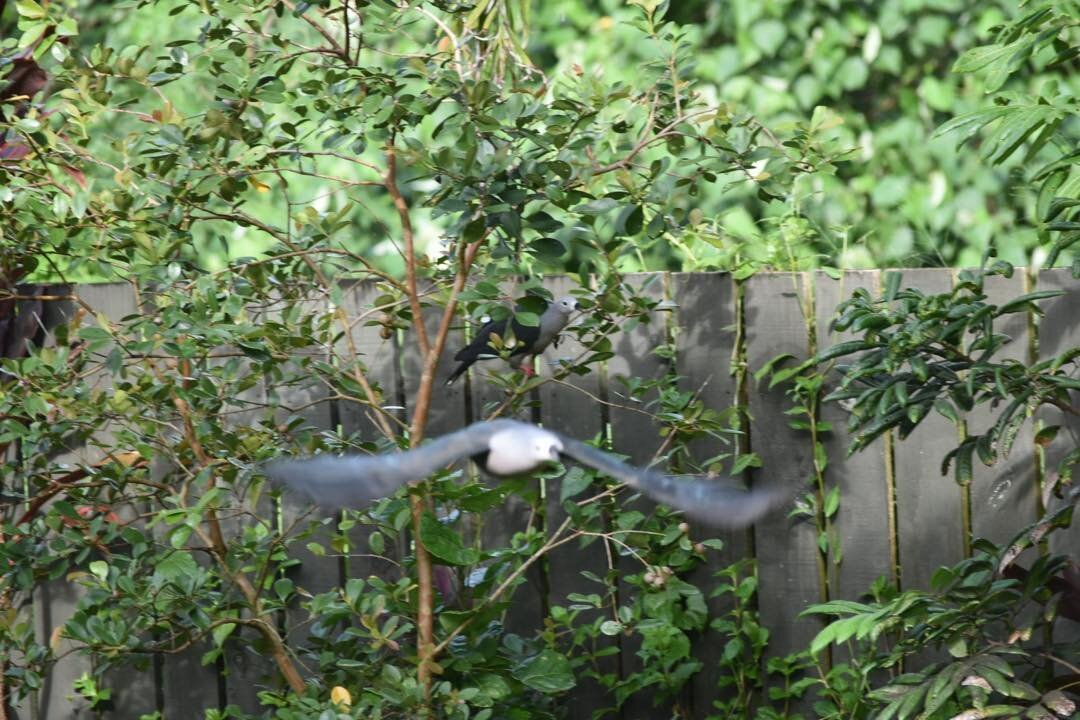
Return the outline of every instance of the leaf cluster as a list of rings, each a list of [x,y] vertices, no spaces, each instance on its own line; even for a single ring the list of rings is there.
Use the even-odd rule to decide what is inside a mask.
[[[1017,313],[1040,312],[1039,302],[1061,294],[1057,291],[1038,291],[1025,294],[999,305],[988,302],[984,289],[986,277],[1013,274],[1011,265],[999,261],[980,271],[961,271],[954,288],[947,293],[927,294],[913,288],[901,290],[902,275],[890,272],[884,295],[877,299],[861,288],[838,308],[834,329],[862,335],[860,339],[839,343],[819,353],[811,362],[820,365],[840,358],[853,357],[852,364],[838,366],[843,379],[827,399],[845,403],[850,410],[849,427],[857,436],[849,451],[858,451],[891,429],[904,439],[932,410],[960,427],[966,414],[981,404],[997,410],[995,422],[985,433],[969,436],[942,461],[943,474],[953,463],[957,482],[971,482],[974,457],[989,466],[1008,455],[1022,426],[1036,409],[1045,404],[1075,413],[1069,393],[1080,387],[1071,370],[1078,350],[1070,349],[1033,365],[1022,359],[1027,351],[1004,352],[1012,339],[1000,330]],[[1056,426],[1040,430],[1039,443],[1048,444],[1056,434]]]

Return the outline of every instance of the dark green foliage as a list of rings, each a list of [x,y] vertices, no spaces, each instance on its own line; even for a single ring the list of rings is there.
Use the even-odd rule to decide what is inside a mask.
[[[1080,388],[1071,371],[1075,348],[1035,364],[999,357],[1000,350],[1011,339],[997,331],[1001,321],[1014,313],[1038,309],[1038,301],[1059,295],[1055,290],[1028,293],[999,306],[987,302],[983,287],[985,278],[996,274],[1012,275],[1013,267],[1000,261],[981,271],[962,271],[952,292],[928,296],[915,289],[897,290],[900,274],[892,274],[898,282],[879,300],[860,290],[838,308],[835,328],[862,334],[862,339],[838,344],[819,353],[811,362],[821,364],[843,357],[855,356],[854,363],[838,367],[844,378],[827,399],[850,403],[850,426],[858,436],[850,451],[855,452],[894,428],[902,440],[932,411],[961,426],[965,415],[982,403],[1000,407],[995,424],[985,433],[968,437],[943,460],[943,473],[953,466],[958,483],[971,481],[974,458],[989,466],[1009,454],[1023,424],[1040,405],[1051,404],[1067,412],[1074,412],[1069,392]],[[1046,444],[1054,438],[1051,430],[1043,430]]]
[[[1075,118],[1080,112],[1080,103],[1068,84],[1049,79],[1035,92],[1002,92],[1007,80],[1031,65],[1047,72],[1073,66],[1080,55],[1080,42],[1076,35],[1076,25],[1080,18],[1080,5],[1072,1],[1044,2],[1025,3],[1022,14],[1016,21],[997,27],[993,43],[969,49],[958,58],[953,68],[954,72],[975,73],[985,77],[986,91],[996,93],[993,105],[955,117],[935,131],[940,135],[955,133],[961,142],[967,142],[981,132],[980,155],[993,165],[1000,165],[1021,152],[1026,165],[1025,174],[1037,193],[1032,223],[1038,228],[1040,244],[1049,247],[1047,262],[1050,266],[1080,238],[1076,221],[1077,191],[1080,187],[1080,158],[1073,148],[1076,138]],[[1052,152],[1040,152],[1048,146],[1054,148]]]
[[[837,618],[815,638],[810,651],[816,653],[832,644],[849,646],[854,656],[848,664],[833,669],[833,673],[844,673],[855,681],[855,693],[846,693],[832,679],[824,683],[832,691],[827,716],[842,712],[845,716],[885,718],[940,717],[1071,717],[1076,702],[1063,692],[1080,680],[1067,658],[1075,657],[1074,644],[1055,640],[1073,620],[1058,617],[1059,594],[1052,592],[1068,568],[1067,557],[1045,554],[1034,559],[1029,570],[1010,573],[1009,546],[999,547],[980,541],[973,557],[936,572],[932,589],[899,592],[879,582],[872,602],[835,601],[809,607],[805,613]],[[929,662],[921,656],[933,648],[941,659]],[[882,672],[888,673],[889,683],[881,683]]]

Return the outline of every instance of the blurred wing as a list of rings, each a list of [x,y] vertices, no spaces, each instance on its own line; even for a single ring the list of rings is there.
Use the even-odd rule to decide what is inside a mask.
[[[486,450],[490,436],[498,429],[499,423],[488,422],[475,424],[427,443],[416,449],[374,455],[334,456],[323,455],[310,458],[278,461],[267,465],[264,472],[273,482],[309,498],[325,509],[335,510],[347,507],[360,507],[392,494],[403,485],[423,480],[446,465]]]
[[[784,502],[787,494],[783,489],[775,487],[759,487],[749,490],[725,478],[709,478],[698,476],[670,476],[626,464],[610,454],[570,438],[560,436],[564,454],[583,464],[590,466],[668,506],[681,511],[687,516],[709,526],[736,529],[748,526]]]

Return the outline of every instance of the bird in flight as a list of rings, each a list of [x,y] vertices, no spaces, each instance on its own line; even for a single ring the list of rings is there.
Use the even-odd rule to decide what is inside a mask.
[[[775,483],[764,483],[748,490],[732,479],[697,476],[670,476],[648,469],[631,466],[610,454],[562,434],[521,421],[503,419],[476,423],[412,449],[375,455],[322,456],[273,462],[264,469],[271,480],[309,498],[326,509],[356,508],[390,495],[403,485],[421,481],[444,466],[469,457],[486,472],[497,477],[522,475],[545,465],[567,459],[595,469],[661,503],[683,512],[686,516],[710,526],[734,529],[746,527],[783,503],[790,491]]]
[[[523,325],[516,319],[505,318],[497,321],[490,321],[483,325],[471,343],[457,353],[453,358],[460,363],[445,382],[450,385],[478,360],[490,359],[500,357],[499,351],[492,345],[493,335],[499,336],[510,351],[511,365],[528,375],[532,374],[531,359],[541,353],[558,335],[567,324],[571,315],[577,308],[577,299],[567,296],[549,304],[540,316],[538,325],[533,326]],[[507,332],[508,323],[513,337],[513,346]]]

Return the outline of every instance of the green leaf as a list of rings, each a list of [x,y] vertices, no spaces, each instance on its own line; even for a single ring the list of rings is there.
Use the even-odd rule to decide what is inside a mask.
[[[216,626],[213,630],[212,634],[215,645],[219,648],[223,646],[227,638],[233,633],[237,626],[235,623],[227,623]]]
[[[833,486],[826,495],[824,506],[824,511],[825,517],[830,518],[834,515],[839,507],[840,497],[840,490],[839,486]]]
[[[17,0],[15,4],[18,14],[22,17],[29,19],[41,19],[46,17],[46,12],[43,7],[33,0]]]
[[[383,535],[380,531],[376,530],[371,532],[368,539],[368,546],[371,552],[376,555],[382,555],[385,551],[385,540]]]
[[[838,357],[869,349],[876,346],[864,340],[853,340],[839,343],[831,346],[817,354],[814,359],[814,363],[823,363]]]
[[[901,272],[897,271],[889,271],[885,273],[885,285],[884,298],[890,302],[894,300],[898,293],[903,276]]]
[[[189,578],[198,575],[198,565],[189,552],[178,551],[170,553],[155,565],[153,574],[154,578],[165,582],[174,583],[186,577]]]
[[[957,413],[953,404],[947,400],[942,399],[934,402],[933,407],[938,413],[955,424],[960,423],[960,417]]]
[[[952,657],[961,658],[967,657],[969,653],[966,639],[962,636],[958,636],[948,644],[947,649],[949,653]]]
[[[864,87],[869,77],[869,68],[866,63],[861,57],[855,56],[849,56],[840,66],[837,71],[837,77],[842,88],[849,91],[853,91]]]
[[[618,236],[633,236],[640,233],[644,224],[644,212],[640,205],[634,204],[624,207],[617,217],[615,223],[615,231]]]
[[[469,565],[477,563],[481,556],[477,549],[464,547],[460,536],[451,529],[442,523],[430,512],[425,512],[421,518],[420,529],[420,538],[423,544],[432,555],[450,565]]]
[[[1035,133],[1060,121],[1062,114],[1058,109],[1047,105],[1037,104],[1035,105],[1009,105],[1010,112],[1005,115],[986,139],[980,149],[981,154],[995,164],[1001,163],[1019,149],[1022,144],[1033,137]],[[1038,142],[1034,142],[1030,152],[1036,151]]]
[[[740,455],[732,465],[731,473],[736,475],[740,474],[749,468],[760,468],[763,464],[761,458],[756,454],[751,452]]]
[[[78,29],[76,19],[69,17],[62,20],[56,27],[56,35],[63,37],[78,36]]]
[[[760,382],[766,376],[774,372],[775,367],[795,358],[795,356],[789,353],[782,353],[767,361],[766,364],[754,372],[754,378]]]
[[[563,242],[553,237],[540,237],[529,242],[529,246],[532,252],[539,258],[545,260],[557,260],[566,254],[567,248]]]
[[[540,323],[540,319],[537,313],[519,310],[514,313],[514,319],[523,326],[530,327],[538,327]]]
[[[529,227],[543,233],[549,233],[557,231],[563,228],[563,223],[553,217],[548,213],[543,211],[539,211],[527,217],[525,220]]]
[[[970,441],[965,441],[956,451],[956,462],[954,470],[955,478],[958,485],[968,485],[973,479],[973,458],[975,447],[975,443]]]
[[[754,23],[750,30],[750,36],[755,45],[767,56],[774,55],[780,48],[787,36],[787,28],[783,22],[775,19],[764,19]]]
[[[545,649],[538,654],[526,660],[512,670],[512,675],[528,687],[544,694],[554,694],[572,689],[577,684],[570,661],[563,655],[551,649]]]
[[[931,137],[940,137],[957,131],[961,136],[957,144],[962,144],[972,137],[982,127],[1010,113],[1010,107],[994,106],[958,116],[938,127]]]
[[[957,666],[948,666],[937,675],[931,683],[927,691],[923,712],[928,718],[950,699],[959,686],[961,681],[966,676],[966,668],[962,665]]]
[[[620,204],[612,198],[602,197],[576,207],[575,210],[581,214],[592,215],[603,215],[617,207]]]
[[[295,584],[291,579],[285,578],[280,578],[274,582],[273,587],[274,592],[280,600],[287,600],[291,596],[295,589]]]
[[[254,94],[255,99],[262,102],[275,103],[280,103],[284,102],[286,89],[284,82],[277,78],[269,78],[264,82],[260,82],[256,88]]]
[[[1059,431],[1061,426],[1057,425],[1045,427],[1037,432],[1034,439],[1035,444],[1045,448],[1051,444],[1056,437]]]
[[[1024,310],[1039,300],[1056,297],[1063,295],[1066,291],[1058,290],[1046,290],[1042,291],[1037,291],[1021,295],[998,307],[996,315],[1003,315]]]
[[[193,531],[193,527],[185,523],[178,525],[169,532],[169,541],[171,546],[178,550],[184,548]]]
[[[592,476],[579,466],[573,466],[562,479],[560,487],[560,504],[571,498],[576,496],[590,486],[593,480]]]
[[[1019,40],[1005,45],[996,44],[973,47],[963,52],[953,65],[952,71],[958,73],[968,73],[982,69],[988,65],[1007,59],[1019,48],[1023,41]]]
[[[91,573],[103,582],[107,581],[109,573],[109,568],[106,562],[98,560],[99,561],[94,561],[89,564],[89,569]]]

